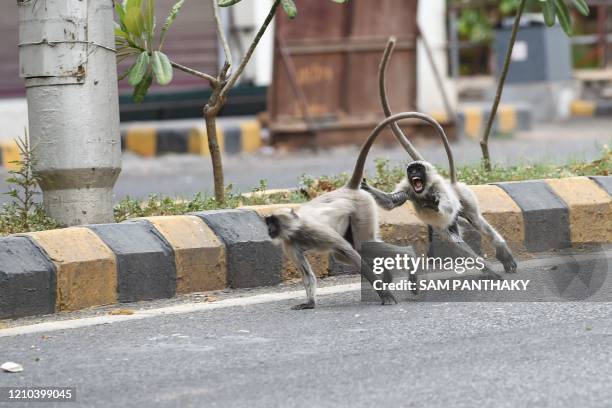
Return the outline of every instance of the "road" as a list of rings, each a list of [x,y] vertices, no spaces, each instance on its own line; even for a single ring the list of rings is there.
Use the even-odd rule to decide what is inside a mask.
[[[612,143],[612,133],[609,119],[592,118],[587,120],[574,119],[568,122],[537,126],[534,131],[519,133],[513,138],[491,140],[491,155],[496,162],[507,164],[544,162],[551,163],[566,163],[571,160],[590,160],[600,157],[602,145]],[[247,192],[259,185],[260,180],[266,180],[270,188],[294,188],[298,186],[300,175],[305,174],[314,176],[338,174],[352,170],[357,153],[357,147],[346,147],[316,152],[301,151],[290,153],[277,152],[225,157],[224,162],[226,183],[231,183],[238,191]],[[189,197],[198,192],[212,193],[212,171],[210,159],[191,155],[170,155],[149,159],[144,159],[131,154],[123,154],[123,168],[115,188],[115,201],[127,196],[145,198],[155,193],[171,196]],[[480,148],[476,141],[465,139],[452,145],[457,165],[478,163],[481,157]],[[421,141],[418,146],[422,154],[435,164],[446,166],[446,157],[443,149],[437,141]],[[390,159],[392,164],[406,162],[406,153],[399,149],[374,148],[370,156],[368,170],[373,170],[373,158],[381,157]],[[8,187],[4,181],[0,181],[0,192],[8,191]],[[4,180],[6,176],[5,170],[0,168],[0,179]],[[0,195],[0,203],[8,201],[8,197]]]
[[[405,302],[390,307],[360,302],[359,282],[353,277],[323,279],[319,307],[313,311],[293,311],[289,308],[304,296],[301,286],[222,292],[216,302],[202,302],[202,296],[130,305],[137,311],[135,315],[107,316],[108,308],[21,322],[15,329],[0,331],[0,360],[23,363],[24,371],[19,374],[0,373],[0,386],[76,386],[78,406],[101,407],[331,407],[413,406],[418,407],[506,407],[529,406],[573,407],[608,407],[612,397],[612,303],[465,303]],[[522,274],[543,273],[537,268],[521,263]]]

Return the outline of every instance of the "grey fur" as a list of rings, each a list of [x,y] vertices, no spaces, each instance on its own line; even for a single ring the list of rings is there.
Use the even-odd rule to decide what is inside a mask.
[[[440,176],[431,164],[423,161],[410,163],[409,167],[415,164],[421,164],[425,170],[424,189],[417,193],[407,178],[400,182],[392,193],[387,193],[368,185],[366,181],[362,181],[361,188],[371,194],[379,206],[388,210],[401,206],[407,201],[411,201],[414,205],[417,215],[422,221],[441,232],[440,236],[448,242],[452,243],[462,256],[475,258],[475,254],[463,240],[457,222],[459,217],[464,219],[483,235],[491,240],[496,249],[496,257],[503,265],[506,273],[515,273],[517,266],[511,251],[503,237],[487,222],[482,215],[476,198],[472,191],[463,183],[451,183]],[[487,266],[485,272],[495,275],[491,268]]]
[[[379,278],[366,266],[362,267],[362,261],[358,251],[362,242],[378,240],[378,216],[376,203],[370,194],[360,190],[359,183],[363,176],[365,162],[370,149],[377,137],[388,125],[404,119],[418,119],[433,121],[429,116],[414,112],[403,112],[387,118],[377,125],[361,148],[352,176],[345,186],[335,191],[324,194],[303,205],[296,211],[285,209],[278,210],[266,218],[269,233],[272,238],[282,243],[285,251],[302,273],[308,299],[307,303],[296,306],[295,309],[313,309],[316,304],[316,278],[304,254],[308,250],[323,252],[331,252],[337,261],[358,267],[371,284]],[[397,303],[390,291],[377,291],[383,304]],[[351,243],[346,239],[350,234]]]

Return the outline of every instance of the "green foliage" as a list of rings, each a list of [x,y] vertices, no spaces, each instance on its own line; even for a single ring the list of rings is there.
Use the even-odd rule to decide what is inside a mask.
[[[527,164],[512,166],[493,165],[491,172],[487,172],[481,165],[462,166],[457,168],[458,179],[470,185],[486,184],[496,182],[581,176],[606,175],[612,174],[612,150],[607,146],[603,146],[601,158],[591,162],[571,162],[565,165],[539,164]],[[377,159],[374,174],[368,175],[368,181],[372,186],[390,192],[402,179],[405,175],[406,162],[392,167],[386,159]],[[301,181],[305,194],[311,199],[323,193],[337,189],[346,183],[349,176],[345,173],[335,176],[324,176],[317,179],[303,175]],[[443,176],[448,177],[448,171],[444,168],[437,168]]]
[[[128,82],[134,87],[138,85],[143,79],[145,75],[149,69],[150,59],[148,52],[143,51],[138,57],[135,63],[132,67],[128,72]]]
[[[267,188],[266,182],[262,180],[259,186],[247,194],[241,194],[234,191],[231,185],[226,188],[226,199],[223,205],[219,205],[213,196],[206,196],[199,193],[189,200],[152,195],[144,202],[128,197],[120,201],[114,208],[114,218],[118,222],[133,218],[153,216],[172,215],[180,215],[194,212],[241,207],[242,206],[262,205],[282,203],[298,203],[307,201],[304,195],[298,191],[281,192],[270,194],[266,192]]]
[[[218,5],[221,7],[227,7],[231,6],[240,2],[242,0],[218,0]]]
[[[160,44],[159,49],[161,50],[165,41],[168,31],[170,27],[177,17],[185,1],[186,0],[179,0],[171,9],[169,14],[162,28],[160,36]]]
[[[155,44],[156,25],[155,6],[155,0],[128,0],[121,3],[115,1],[115,9],[118,20],[115,29],[115,39],[117,51],[118,62],[122,61],[127,58],[136,58],[134,63],[125,74],[121,75],[120,79],[127,77],[130,85],[134,87],[134,100],[139,103],[144,99],[152,83],[154,77],[159,85],[168,85],[173,79],[173,67],[168,57],[161,52],[166,37],[169,29],[179,13],[185,1],[180,0],[172,7],[160,33],[157,48]]]
[[[158,83],[161,85],[167,85],[172,81],[173,75],[172,67],[170,61],[166,55],[159,51],[154,51],[152,59],[152,68]]]
[[[57,228],[58,224],[53,220],[47,216],[42,206],[34,201],[35,196],[39,194],[38,189],[38,176],[34,170],[35,159],[26,135],[24,139],[17,140],[17,144],[20,151],[20,160],[11,162],[16,165],[16,169],[9,171],[9,176],[6,181],[12,186],[6,194],[14,200],[10,203],[4,205],[0,210],[0,235],[5,235],[17,233],[44,230]]]
[[[194,212],[233,208],[245,206],[296,203],[303,203],[323,193],[334,190],[344,185],[350,176],[346,173],[338,175],[315,178],[304,175],[300,178],[301,189],[292,191],[272,192],[267,191],[267,183],[262,180],[258,186],[245,195],[235,191],[231,185],[226,188],[226,200],[221,206],[213,196],[197,194],[192,199],[180,199],[158,195],[151,195],[145,202],[129,197],[120,201],[114,208],[115,221],[120,222],[133,218],[169,215],[180,215]],[[494,182],[579,176],[604,175],[612,175],[612,150],[604,146],[601,158],[591,162],[575,162],[564,165],[536,164],[509,166],[495,165],[489,173],[479,165],[473,166],[464,166],[457,169],[459,179],[468,184],[484,184]],[[12,197],[19,196],[14,203],[5,205],[0,212],[0,235],[58,228],[57,223],[45,215],[43,208],[31,200],[36,184],[36,178],[31,167],[32,160],[24,154],[25,159],[20,160],[20,169],[12,172],[10,182],[18,187],[23,192],[8,192]],[[369,175],[368,180],[371,185],[386,191],[391,191],[404,176],[406,163],[391,166],[387,159],[377,159],[374,174]],[[438,169],[442,175],[448,176],[446,169]],[[23,202],[31,203],[24,207]]]
[[[484,1],[484,6],[482,0],[470,8],[471,0],[453,0],[453,3],[463,6],[459,17],[458,28],[460,34],[471,41],[478,42],[486,42],[492,40],[492,27],[502,18],[514,15],[521,0]],[[572,34],[572,21],[569,3],[581,14],[585,16],[589,15],[589,8],[585,0],[528,0],[526,10],[530,12],[541,12],[548,27],[553,26],[558,20],[562,28],[568,36]]]
[[[155,41],[156,31],[155,0],[114,0],[115,12],[118,20],[115,25],[115,39],[118,63],[126,59],[135,59],[134,63],[126,72],[119,76],[119,81],[127,77],[130,85],[134,87],[133,97],[135,102],[140,103],[146,95],[152,83],[154,78],[159,85],[166,85],[172,82],[173,76],[173,63],[162,51],[166,39],[170,28],[178,16],[186,0],[179,0],[172,6],[159,34],[159,39]],[[297,8],[293,0],[276,0],[275,5],[281,4],[283,9],[290,18],[295,18],[297,14]],[[215,0],[220,7],[228,7],[238,3],[242,0]],[[332,0],[337,3],[345,3],[349,0]],[[179,67],[185,71],[185,67]]]
[[[281,4],[288,17],[292,19],[296,17],[297,15],[297,8],[293,0],[281,0]]]

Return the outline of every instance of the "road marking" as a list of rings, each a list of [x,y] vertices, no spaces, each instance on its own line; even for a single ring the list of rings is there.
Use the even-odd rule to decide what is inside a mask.
[[[194,302],[154,309],[142,310],[135,311],[134,315],[107,315],[69,320],[63,320],[16,327],[0,330],[0,337],[9,337],[28,334],[42,333],[100,325],[116,323],[150,318],[167,315],[174,315],[232,307],[270,303],[304,297],[304,290],[297,290],[288,292],[261,294],[252,296],[226,299],[211,303],[194,303]],[[352,292],[361,290],[361,283],[332,286],[319,288],[317,293],[321,296]]]

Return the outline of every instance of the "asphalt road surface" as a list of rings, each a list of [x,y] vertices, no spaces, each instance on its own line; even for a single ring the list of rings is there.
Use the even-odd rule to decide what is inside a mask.
[[[72,315],[54,316],[28,322],[39,324],[0,331],[0,360],[22,363],[25,371],[17,374],[0,373],[0,386],[69,386],[77,388],[77,405],[92,407],[405,407],[515,407],[519,406],[582,407],[609,407],[612,395],[612,303],[464,303],[404,302],[394,306],[360,303],[359,282],[353,277],[324,279],[318,309],[309,311],[291,311],[290,306],[302,300],[304,293],[300,286],[220,293],[217,302],[200,302],[193,298],[130,305],[137,310],[134,315],[108,316],[105,309]],[[542,273],[541,268],[521,265],[524,274]]]
[[[590,118],[583,120],[575,119],[568,122],[536,126],[534,131],[520,133],[510,139],[491,139],[491,154],[494,161],[507,164],[532,163],[536,162],[563,163],[573,160],[593,160],[601,155],[601,146],[612,141],[612,132],[609,119]],[[239,192],[247,192],[259,185],[260,180],[266,180],[269,188],[298,188],[300,175],[306,174],[314,176],[338,174],[352,170],[357,153],[357,147],[347,147],[317,152],[302,151],[290,153],[275,152],[225,157],[224,162],[226,183],[231,183]],[[123,158],[123,168],[115,188],[115,201],[127,196],[145,198],[152,194],[159,193],[169,196],[190,197],[199,192],[212,193],[212,169],[209,159],[190,155],[170,155],[149,159],[145,159],[126,153]],[[452,145],[457,165],[478,163],[481,157],[480,147],[476,141],[466,139]],[[418,148],[427,159],[442,166],[447,164],[444,150],[437,141],[420,141]],[[403,150],[375,148],[370,156],[367,168],[372,171],[375,157],[388,158],[392,164],[404,163],[408,158]],[[0,193],[8,190],[8,185],[4,181],[7,172],[0,168]],[[0,195],[0,203],[8,201],[8,196]]]

